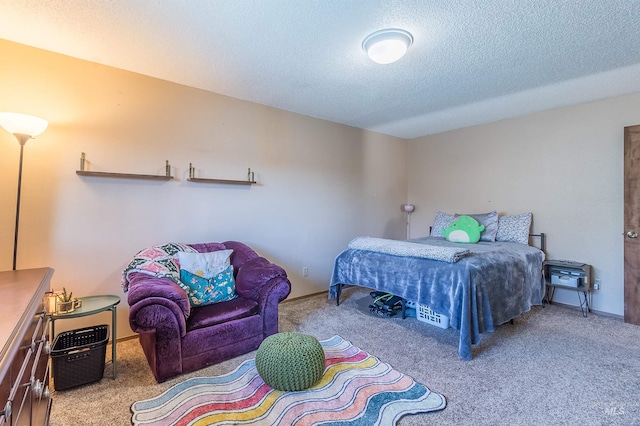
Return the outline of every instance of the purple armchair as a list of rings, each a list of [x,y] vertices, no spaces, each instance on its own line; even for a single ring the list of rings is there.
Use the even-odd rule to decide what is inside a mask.
[[[162,382],[172,377],[200,369],[257,349],[265,338],[278,332],[278,304],[290,294],[291,284],[282,268],[261,257],[249,247],[240,242],[229,241],[222,243],[190,244],[199,252],[208,252],[227,249],[234,249],[230,259],[234,269],[237,299],[199,307],[191,307],[185,291],[170,278],[157,278],[140,272],[130,273],[128,287],[129,319],[132,330],[139,334],[139,340],[156,380]]]

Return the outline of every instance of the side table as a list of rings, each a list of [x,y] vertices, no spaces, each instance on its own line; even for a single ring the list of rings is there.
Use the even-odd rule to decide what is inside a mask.
[[[556,287],[577,292],[582,315],[586,318],[591,310],[593,285],[592,282],[592,267],[588,264],[578,262],[562,260],[545,260],[543,263],[543,272],[546,283],[546,290],[543,302],[552,303]],[[562,281],[563,278],[568,278],[566,282]],[[584,301],[580,296],[582,293],[584,297]]]
[[[73,311],[68,313],[50,313],[51,323],[51,338],[55,340],[55,320],[77,318],[92,315],[106,311],[112,311],[112,322],[111,326],[112,334],[111,338],[112,348],[112,378],[115,379],[117,374],[116,369],[116,307],[120,302],[120,297],[113,295],[102,295],[98,296],[91,296],[80,298],[81,306]]]

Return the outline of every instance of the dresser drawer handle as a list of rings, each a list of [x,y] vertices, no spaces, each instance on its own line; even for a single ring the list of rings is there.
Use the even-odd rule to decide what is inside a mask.
[[[36,397],[40,398],[42,396],[43,392],[43,382],[38,379],[37,379],[33,385],[33,391],[36,396]]]
[[[44,350],[46,342],[39,342],[38,350],[35,353],[31,374],[32,377],[35,376],[37,369],[39,366],[40,357],[43,352],[45,352],[45,350]]]
[[[38,338],[39,330],[41,329],[43,320],[43,316],[39,316],[38,321],[33,333],[31,341],[33,342],[39,339]]]
[[[21,382],[25,375],[27,368],[28,364],[30,363],[33,352],[29,349],[22,364],[13,386],[10,391],[9,397],[9,401],[12,401],[15,397],[19,387],[23,385],[19,382]],[[29,385],[28,381],[25,385]]]
[[[4,416],[6,422],[9,423],[11,418],[12,410],[12,406],[11,401],[7,401],[5,405],[4,409],[0,414]]]

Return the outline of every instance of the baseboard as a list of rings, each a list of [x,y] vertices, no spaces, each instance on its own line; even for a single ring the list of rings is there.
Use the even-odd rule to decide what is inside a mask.
[[[591,308],[590,313],[605,317],[607,317],[619,320],[624,321],[624,316],[602,311],[592,309]],[[560,302],[553,302],[552,304],[561,306],[568,309],[579,311],[582,309],[578,306],[564,303]]]
[[[624,317],[623,315],[613,314],[608,312],[600,311],[592,309],[591,312],[592,313],[602,316],[611,318],[619,320],[624,322]]]
[[[305,295],[300,296],[292,298],[288,298],[281,302],[282,303],[286,303],[292,301],[301,300],[313,297],[324,294],[326,294],[329,292],[327,290]]]
[[[118,343],[128,341],[128,340],[139,339],[139,335],[138,334],[128,335],[130,336],[121,337],[117,338],[116,341]]]

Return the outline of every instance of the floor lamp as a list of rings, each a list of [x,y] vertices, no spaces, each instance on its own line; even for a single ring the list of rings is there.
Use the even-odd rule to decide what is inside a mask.
[[[411,238],[410,237],[410,217],[411,213],[415,210],[415,206],[412,204],[407,204],[409,203],[401,205],[401,210],[406,213],[407,217],[407,239]]]
[[[0,112],[0,126],[15,136],[20,144],[20,150],[16,209],[14,238],[13,259],[13,270],[16,270],[17,251],[21,193],[22,168],[23,160],[23,151],[25,143],[30,139],[39,135],[45,131],[48,125],[46,120],[36,117],[24,114],[4,112]]]

